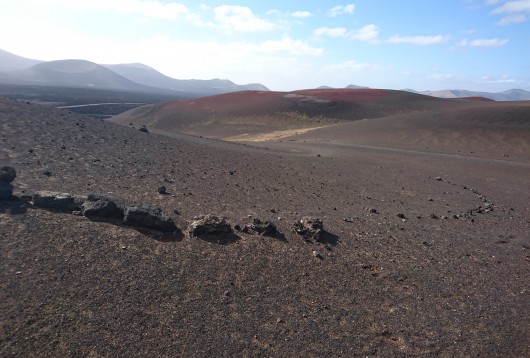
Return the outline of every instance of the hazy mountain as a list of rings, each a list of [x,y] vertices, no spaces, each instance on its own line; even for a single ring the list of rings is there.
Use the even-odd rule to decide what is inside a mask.
[[[3,77],[3,81],[15,84],[30,85],[38,85],[60,87],[88,88],[105,89],[112,89],[139,92],[137,91],[151,92],[162,91],[159,89],[153,88],[136,83],[102,66],[95,63],[83,60],[60,60],[58,61],[43,62],[25,69],[3,73],[7,74],[7,78]]]
[[[368,89],[369,87],[353,85],[354,84],[351,84],[343,88],[350,89]],[[339,88],[327,86],[328,85],[324,85],[317,88],[315,89],[339,89]]]
[[[512,89],[501,92],[494,93],[488,92],[473,91],[463,90],[451,90],[429,91],[416,91],[408,89],[406,91],[437,97],[444,98],[478,97],[483,97],[498,101],[511,101],[530,100],[530,92],[520,89]]]
[[[0,50],[0,72],[13,71],[22,69],[27,68],[42,62],[42,61],[27,58],[16,55],[1,49]]]
[[[214,94],[246,90],[261,90],[268,91],[268,88],[260,84],[256,84],[238,85],[228,80],[215,79],[209,80],[185,80],[175,79],[165,75],[146,65],[134,63],[136,64],[126,64],[104,65],[109,69],[133,81],[144,85],[166,89],[179,92]]]
[[[344,88],[351,89],[365,89],[369,88],[369,87],[354,85],[355,84],[351,84],[347,86]]]
[[[105,89],[140,92],[153,92],[171,94],[189,97],[194,97],[247,90],[269,91],[266,87],[260,84],[238,85],[229,80],[214,79],[210,80],[181,80],[168,77],[148,66],[136,63],[132,64],[101,65],[83,60],[65,60],[45,62],[22,57],[0,50],[0,83],[27,85]]]

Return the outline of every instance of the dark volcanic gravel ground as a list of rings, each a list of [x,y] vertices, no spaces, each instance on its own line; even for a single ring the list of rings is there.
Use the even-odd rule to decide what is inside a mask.
[[[82,196],[92,193],[111,196],[123,205],[156,204],[172,217],[183,232],[195,215],[211,213],[224,216],[233,224],[250,222],[254,217],[274,222],[285,235],[285,240],[244,234],[211,240],[177,236],[164,236],[76,216],[34,208],[20,200],[0,201],[0,356],[139,356],[303,356],[307,357],[400,356],[471,356],[526,357],[529,351],[529,266],[530,262],[529,213],[530,161],[517,162],[404,151],[322,145],[273,145],[257,148],[186,136],[164,137],[44,107],[0,100],[0,165],[13,165],[18,174],[14,182],[16,195],[30,194],[36,190],[55,190]],[[306,214],[324,219],[325,243],[306,242],[292,231],[292,224]],[[456,219],[452,216],[485,205],[484,199],[493,206],[494,211]],[[164,184],[169,194],[161,196],[156,189]]]

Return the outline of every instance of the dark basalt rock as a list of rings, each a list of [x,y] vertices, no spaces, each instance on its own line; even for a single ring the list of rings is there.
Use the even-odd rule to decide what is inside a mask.
[[[220,218],[214,215],[209,214],[204,216],[198,217],[198,219],[192,222],[189,227],[189,232],[191,236],[202,236],[217,235],[228,234],[232,232],[232,229],[230,225],[224,218]]]
[[[144,124],[143,126],[139,128],[139,131],[146,133],[150,133],[149,132],[146,126]]]
[[[247,233],[257,233],[264,236],[269,236],[273,237],[279,234],[279,233],[275,225],[269,221],[262,222],[259,218],[255,218],[252,224],[247,224],[240,230]]]
[[[175,225],[172,219],[163,213],[159,207],[151,205],[137,205],[139,206],[125,207],[123,222],[126,225],[166,232],[176,231]]]
[[[313,239],[319,241],[321,236],[324,232],[323,224],[321,219],[308,217],[303,217],[300,221],[294,224],[294,229],[297,234],[303,236],[307,240]]]
[[[67,193],[63,193],[50,191],[38,191],[33,194],[32,198],[32,202],[34,206],[41,208],[64,212],[71,212],[80,208],[75,204],[73,196]]]
[[[16,177],[16,172],[14,168],[9,166],[5,166],[1,168],[0,169],[0,182],[8,184],[12,182]]]
[[[93,194],[89,194],[86,200],[82,205],[82,214],[87,217],[93,217],[114,219],[118,219],[123,218],[124,214],[124,209],[120,207],[111,199],[106,197],[100,196]]]

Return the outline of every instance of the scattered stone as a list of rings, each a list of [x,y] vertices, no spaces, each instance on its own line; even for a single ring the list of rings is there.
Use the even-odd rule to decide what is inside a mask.
[[[1,168],[0,169],[0,182],[8,184],[12,182],[16,177],[16,172],[14,168],[9,166],[5,166]]]
[[[370,208],[369,211],[370,213],[374,213],[377,214],[378,213],[377,209],[373,208]]]
[[[438,176],[438,177],[435,178],[436,181],[442,181],[442,178]]]
[[[150,133],[149,132],[146,126],[144,124],[143,126],[139,128],[139,131],[146,133]]]
[[[51,176],[52,175],[51,171],[47,170],[45,170],[44,172],[43,170],[43,175],[47,176]]]
[[[299,222],[295,223],[294,228],[295,232],[299,235],[301,235],[307,240],[313,239],[319,241],[322,233],[324,232],[323,224],[321,219],[308,217],[303,217]]]
[[[41,208],[54,210],[64,212],[71,212],[80,208],[75,204],[73,196],[67,193],[63,193],[50,191],[38,191],[33,194],[32,198],[32,202],[34,206]]]
[[[396,216],[399,218],[404,219],[407,217],[402,213],[398,213]]]
[[[87,217],[112,218],[118,219],[123,218],[124,214],[124,209],[120,207],[111,199],[106,197],[100,196],[93,194],[89,194],[86,200],[82,205],[82,214]]]
[[[137,205],[139,206],[125,207],[123,222],[126,225],[166,232],[175,231],[176,227],[172,219],[165,215],[159,207],[151,205]]]
[[[323,259],[323,256],[320,254],[321,253],[315,250],[313,250],[312,253],[313,256],[319,259]]]
[[[438,216],[435,214],[433,213],[429,216],[433,219],[438,219]]]
[[[166,194],[167,194],[166,188],[165,186],[162,186],[158,187],[158,193],[163,195]]]
[[[224,218],[220,218],[214,215],[209,214],[207,215],[199,217],[189,225],[189,232],[191,236],[217,235],[228,234],[232,232],[232,229],[230,225]]]

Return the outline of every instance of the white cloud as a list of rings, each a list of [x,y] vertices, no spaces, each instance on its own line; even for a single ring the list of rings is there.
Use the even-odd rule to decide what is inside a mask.
[[[497,23],[497,25],[508,25],[513,24],[522,23],[527,21],[530,14],[530,0],[514,0],[506,2],[502,5],[492,10],[491,13],[497,15],[505,15]]]
[[[307,18],[311,16],[311,12],[307,11],[294,11],[291,15],[296,18]]]
[[[432,74],[427,77],[430,80],[435,80],[439,81],[448,80],[454,79],[456,76],[452,74]]]
[[[447,36],[440,35],[426,36],[404,36],[394,35],[386,41],[393,44],[408,44],[421,46],[438,44],[446,42],[448,40]]]
[[[329,65],[324,68],[328,71],[334,71],[332,72],[339,71],[343,72],[346,71],[363,71],[370,70],[374,71],[379,69],[380,67],[375,64],[361,63],[351,60],[340,63]]]
[[[332,8],[328,10],[327,14],[331,17],[335,17],[344,14],[351,14],[353,13],[355,9],[355,5],[353,4],[347,4],[345,5],[339,5]]]
[[[366,42],[373,43],[377,43],[378,41],[379,30],[377,26],[373,24],[370,24],[356,30],[350,31],[343,27],[332,27],[334,28],[324,27],[318,28],[314,30],[313,34],[318,37],[322,36],[326,36],[334,38],[344,38]]]
[[[460,42],[459,46],[467,47],[465,46],[474,47],[500,47],[504,45],[508,42],[508,39],[504,39],[492,38],[490,39],[479,39],[469,40],[465,39]]]
[[[522,23],[528,20],[527,16],[523,14],[515,14],[513,15],[505,16],[495,24],[500,25],[502,25],[501,26],[513,24]]]
[[[517,80],[514,79],[509,77],[508,75],[505,75],[500,78],[491,76],[483,76],[479,81],[485,83],[502,84],[517,83]]]
[[[377,26],[373,24],[369,24],[351,33],[349,37],[352,39],[371,43],[377,43],[378,41],[379,30]]]
[[[54,6],[71,9],[78,11],[84,11],[93,9],[100,11],[112,11],[122,13],[134,13],[142,15],[147,18],[175,19],[182,15],[188,14],[189,12],[186,6],[180,3],[174,2],[163,3],[157,0],[78,0],[74,1],[68,0],[48,0],[46,5],[50,7]]]
[[[499,7],[495,8],[492,12],[494,14],[515,13],[526,12],[530,12],[530,0],[511,0],[513,1],[508,1]]]
[[[317,48],[313,47],[306,43],[300,40],[295,40],[288,37],[285,37],[280,40],[268,40],[263,42],[257,46],[257,49],[262,52],[269,53],[273,53],[280,52],[289,53],[295,55],[307,55],[320,56],[325,51],[321,48]]]
[[[255,16],[250,8],[241,6],[236,6],[223,5],[216,7],[213,11],[216,22],[215,26],[227,31],[246,32],[270,31],[277,28],[277,25],[273,23]]]
[[[343,27],[338,27],[330,28],[326,27],[322,27],[314,30],[314,35],[318,37],[322,36],[335,37],[347,37],[348,33],[347,29]]]

